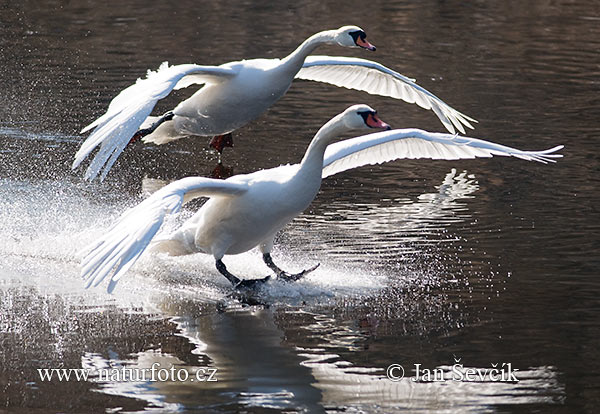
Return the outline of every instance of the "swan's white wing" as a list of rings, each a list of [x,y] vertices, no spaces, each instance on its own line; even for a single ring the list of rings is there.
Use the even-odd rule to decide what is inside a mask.
[[[189,64],[170,66],[165,61],[156,72],[150,71],[145,79],[141,79],[121,92],[110,103],[106,113],[97,119],[80,132],[84,133],[95,128],[77,152],[72,166],[74,170],[100,144],[100,149],[89,166],[85,174],[86,179],[93,180],[103,169],[101,179],[104,178],[118,157],[145,119],[149,116],[157,101],[168,95],[172,90],[188,86],[194,83],[206,83],[217,82],[235,75],[235,71],[229,68]]]
[[[366,165],[378,164],[402,158],[415,159],[421,158],[453,160],[458,159],[470,159],[478,157],[507,156],[515,157],[530,161],[547,162],[555,162],[552,158],[561,158],[562,154],[553,154],[563,148],[562,145],[543,151],[522,151],[517,149],[483,140],[442,133],[432,133],[417,129],[398,129],[375,133],[338,142],[328,146],[325,152],[322,177],[327,177],[346,170]]]
[[[235,196],[245,193],[248,188],[248,184],[200,177],[189,177],[174,182],[162,188],[140,204],[125,211],[120,217],[97,242],[87,248],[88,252],[81,262],[82,269],[81,274],[85,281],[86,287],[92,285],[97,286],[103,279],[112,274],[108,289],[110,293],[118,280],[136,261],[148,245],[161,226],[166,216],[178,212],[183,204],[185,195],[187,201],[188,197]]]
[[[425,109],[432,109],[449,132],[455,133],[455,126],[460,132],[465,133],[463,125],[473,129],[471,122],[477,122],[476,120],[465,115],[454,109],[424,88],[416,84],[414,80],[392,70],[376,62],[358,58],[323,56],[308,56],[302,68],[295,77],[297,78],[329,83],[337,86],[364,91],[370,93],[404,100],[409,103],[415,103]]]

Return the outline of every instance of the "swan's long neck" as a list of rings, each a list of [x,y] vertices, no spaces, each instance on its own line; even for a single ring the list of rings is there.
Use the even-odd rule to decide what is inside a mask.
[[[298,207],[298,211],[303,211],[312,201],[317,194],[321,185],[324,154],[327,146],[338,136],[349,129],[344,126],[341,113],[325,124],[317,133],[311,142],[298,168],[291,179],[290,187],[294,190],[290,198],[294,200],[294,206]]]
[[[302,66],[307,56],[313,52],[319,45],[335,42],[336,30],[327,30],[315,34],[307,39],[290,54],[282,60],[283,64],[293,70],[297,73]]]
[[[314,169],[319,171],[319,174],[321,174],[323,163],[324,154],[327,147],[332,142],[340,135],[349,130],[342,119],[344,114],[339,114],[321,127],[314,137],[309,146],[301,162],[300,170],[310,170]]]

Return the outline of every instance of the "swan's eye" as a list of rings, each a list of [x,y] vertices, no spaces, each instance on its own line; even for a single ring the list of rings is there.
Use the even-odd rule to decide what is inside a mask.
[[[370,128],[383,128],[390,131],[391,128],[388,124],[382,121],[378,116],[376,111],[361,111],[357,113],[361,116],[366,126]]]
[[[353,39],[355,44],[359,45],[360,40],[361,41],[364,42],[366,37],[366,33],[363,31],[354,31],[349,33],[350,35]]]
[[[350,32],[349,34],[353,39],[354,43],[358,46],[372,51],[376,50],[375,46],[366,41],[366,34],[364,31],[360,30],[358,31]]]
[[[372,126],[374,118],[376,118],[377,113],[373,111],[361,111],[357,113],[362,117],[365,124],[370,127]]]

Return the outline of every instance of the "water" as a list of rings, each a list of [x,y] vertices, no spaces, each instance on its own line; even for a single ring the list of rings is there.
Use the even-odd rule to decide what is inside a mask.
[[[600,165],[595,146],[599,127],[600,9],[594,1],[469,2],[371,2],[367,5],[326,2],[182,2],[153,4],[130,0],[116,6],[81,2],[10,2],[0,5],[0,91],[0,229],[0,410],[23,412],[507,412],[594,412],[600,400],[598,343],[600,311],[598,189]],[[187,140],[160,147],[139,144],[126,150],[103,184],[81,182],[81,171],[70,172],[71,160],[83,137],[76,132],[100,114],[114,95],[160,62],[214,64],[242,58],[284,56],[311,33],[348,24],[359,24],[378,48],[376,54],[325,46],[318,53],[372,58],[413,78],[456,108],[480,121],[472,135],[525,149],[543,149],[563,143],[565,158],[551,166],[510,159],[472,160],[455,162],[407,160],[348,172],[326,180],[315,203],[279,235],[273,257],[284,268],[294,270],[321,262],[319,269],[298,284],[271,283],[261,297],[270,307],[244,307],[230,297],[226,280],[216,273],[211,257],[199,255],[184,258],[144,255],[110,296],[101,289],[83,290],[78,267],[82,247],[94,240],[126,208],[142,200],[144,182],[210,173],[217,162],[203,139]],[[236,150],[226,152],[226,164],[238,174],[300,160],[311,135],[328,119],[352,103],[364,102],[376,108],[391,126],[442,130],[434,115],[408,104],[309,82],[298,82],[272,110],[235,134]],[[92,376],[86,381],[41,382],[37,368],[149,369],[155,364],[191,376],[216,368],[216,381],[150,381]],[[465,368],[485,369],[504,362],[517,369],[518,382],[452,381],[452,367],[458,359]],[[267,270],[256,251],[224,260],[232,272],[249,277],[263,276]],[[442,372],[446,381],[414,382],[418,367]],[[385,376],[390,364],[402,364],[407,378],[394,383]],[[170,109],[186,92],[180,92],[160,103],[157,112]]]

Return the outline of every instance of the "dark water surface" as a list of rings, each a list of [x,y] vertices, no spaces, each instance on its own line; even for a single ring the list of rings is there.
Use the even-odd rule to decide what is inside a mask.
[[[127,0],[112,4],[89,1],[0,1],[0,411],[31,412],[478,412],[596,412],[600,401],[600,241],[600,164],[596,149],[600,126],[600,4],[596,1],[463,2],[457,1],[286,2],[202,1],[154,2]],[[358,56],[375,60],[412,77],[453,106],[480,121],[470,135],[525,149],[543,149],[564,143],[564,158],[553,166],[502,158],[460,161],[407,160],[347,172],[326,180],[315,203],[280,234],[274,255],[283,267],[295,270],[320,261],[321,267],[297,285],[271,284],[263,294],[270,307],[243,307],[226,297],[231,290],[207,255],[178,258],[144,255],[110,296],[101,288],[85,291],[79,278],[80,250],[99,236],[124,208],[142,200],[142,184],[149,178],[171,179],[211,173],[217,158],[206,150],[206,139],[189,139],[159,147],[140,144],[127,148],[103,184],[82,182],[82,171],[70,172],[70,164],[83,137],[77,131],[103,113],[112,96],[162,62],[213,64],[244,58],[285,56],[311,33],[348,24],[359,24],[378,48],[377,53],[324,46],[318,54]],[[280,102],[259,119],[235,133],[236,149],[226,152],[226,164],[239,174],[299,160],[316,129],[352,103],[370,103],[392,126],[443,130],[435,116],[412,105],[320,84],[297,82]],[[41,381],[39,368],[149,369],[153,366],[191,375],[216,370],[217,381],[162,381],[107,379],[92,374],[88,380]],[[457,359],[466,368],[490,368],[511,363],[519,382],[457,381],[448,378]],[[255,278],[267,271],[257,252],[225,258],[232,272]],[[417,366],[445,373],[446,381],[414,382]],[[390,364],[402,364],[407,378],[396,383],[385,376]],[[182,90],[161,102],[156,113],[172,108],[187,92]]]

